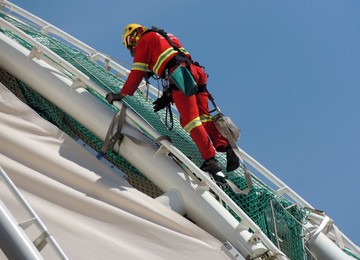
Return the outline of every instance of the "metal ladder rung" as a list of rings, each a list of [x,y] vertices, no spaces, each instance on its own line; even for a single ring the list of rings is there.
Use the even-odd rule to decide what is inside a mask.
[[[38,216],[25,199],[15,185],[8,176],[0,166],[0,180],[4,183],[20,205],[22,206],[22,208],[30,214],[32,218],[21,223],[16,223],[24,230],[33,224],[36,224],[38,230],[42,232],[33,242],[33,243],[39,252],[49,243],[56,254],[62,259],[68,259],[60,247],[52,236],[48,231]]]
[[[51,236],[50,235],[49,232],[45,231],[37,237],[33,242],[33,243],[36,247],[39,250],[37,251],[41,251],[48,243],[47,238]]]
[[[281,195],[283,195],[287,193],[288,191],[288,187],[286,186],[284,186],[280,188],[276,191]]]
[[[18,224],[23,230],[24,230],[31,226],[31,225],[36,223],[37,221],[37,219],[36,218],[32,218],[30,219]]]

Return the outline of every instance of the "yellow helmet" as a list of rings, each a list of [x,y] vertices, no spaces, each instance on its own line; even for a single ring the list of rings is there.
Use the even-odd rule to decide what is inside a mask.
[[[127,49],[129,49],[135,46],[136,46],[137,42],[138,42],[139,38],[138,32],[142,33],[144,30],[142,25],[138,24],[129,24],[123,29],[122,36],[123,43]]]

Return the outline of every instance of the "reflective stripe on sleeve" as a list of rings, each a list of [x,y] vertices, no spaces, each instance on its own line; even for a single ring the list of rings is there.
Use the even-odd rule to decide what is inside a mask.
[[[134,64],[133,62],[132,70],[134,70],[145,71],[143,72],[147,71],[148,66],[149,65],[145,63],[135,62]]]

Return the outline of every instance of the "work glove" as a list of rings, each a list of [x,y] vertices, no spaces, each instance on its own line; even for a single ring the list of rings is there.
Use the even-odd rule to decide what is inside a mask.
[[[120,101],[125,97],[120,93],[113,93],[111,92],[106,95],[106,100],[111,104],[113,104],[114,101]]]
[[[155,75],[155,73],[151,71],[146,71],[146,75],[145,78],[148,79]]]
[[[154,107],[154,112],[158,112],[159,110],[163,109],[169,105],[171,103],[173,103],[171,92],[167,90],[165,90],[162,95],[162,96],[157,99],[153,102]]]

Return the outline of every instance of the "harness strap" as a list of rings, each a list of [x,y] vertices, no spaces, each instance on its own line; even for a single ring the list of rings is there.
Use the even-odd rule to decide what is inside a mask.
[[[193,64],[196,66],[202,67],[197,61],[193,61],[190,57],[188,57],[184,51],[184,49],[178,46],[172,41],[167,33],[162,29],[152,26],[151,29],[146,30],[143,34],[150,32],[157,32],[167,40],[173,49],[177,51],[179,55],[175,55],[173,59],[167,63],[173,64],[174,66],[177,65],[181,64],[182,62],[186,62],[187,66],[191,65],[189,64]]]
[[[185,56],[187,55],[170,39],[170,38],[166,32],[162,29],[158,28],[154,26],[152,26],[152,28],[146,31],[153,31],[158,33],[164,37],[174,49],[174,50],[178,51],[180,55]]]

